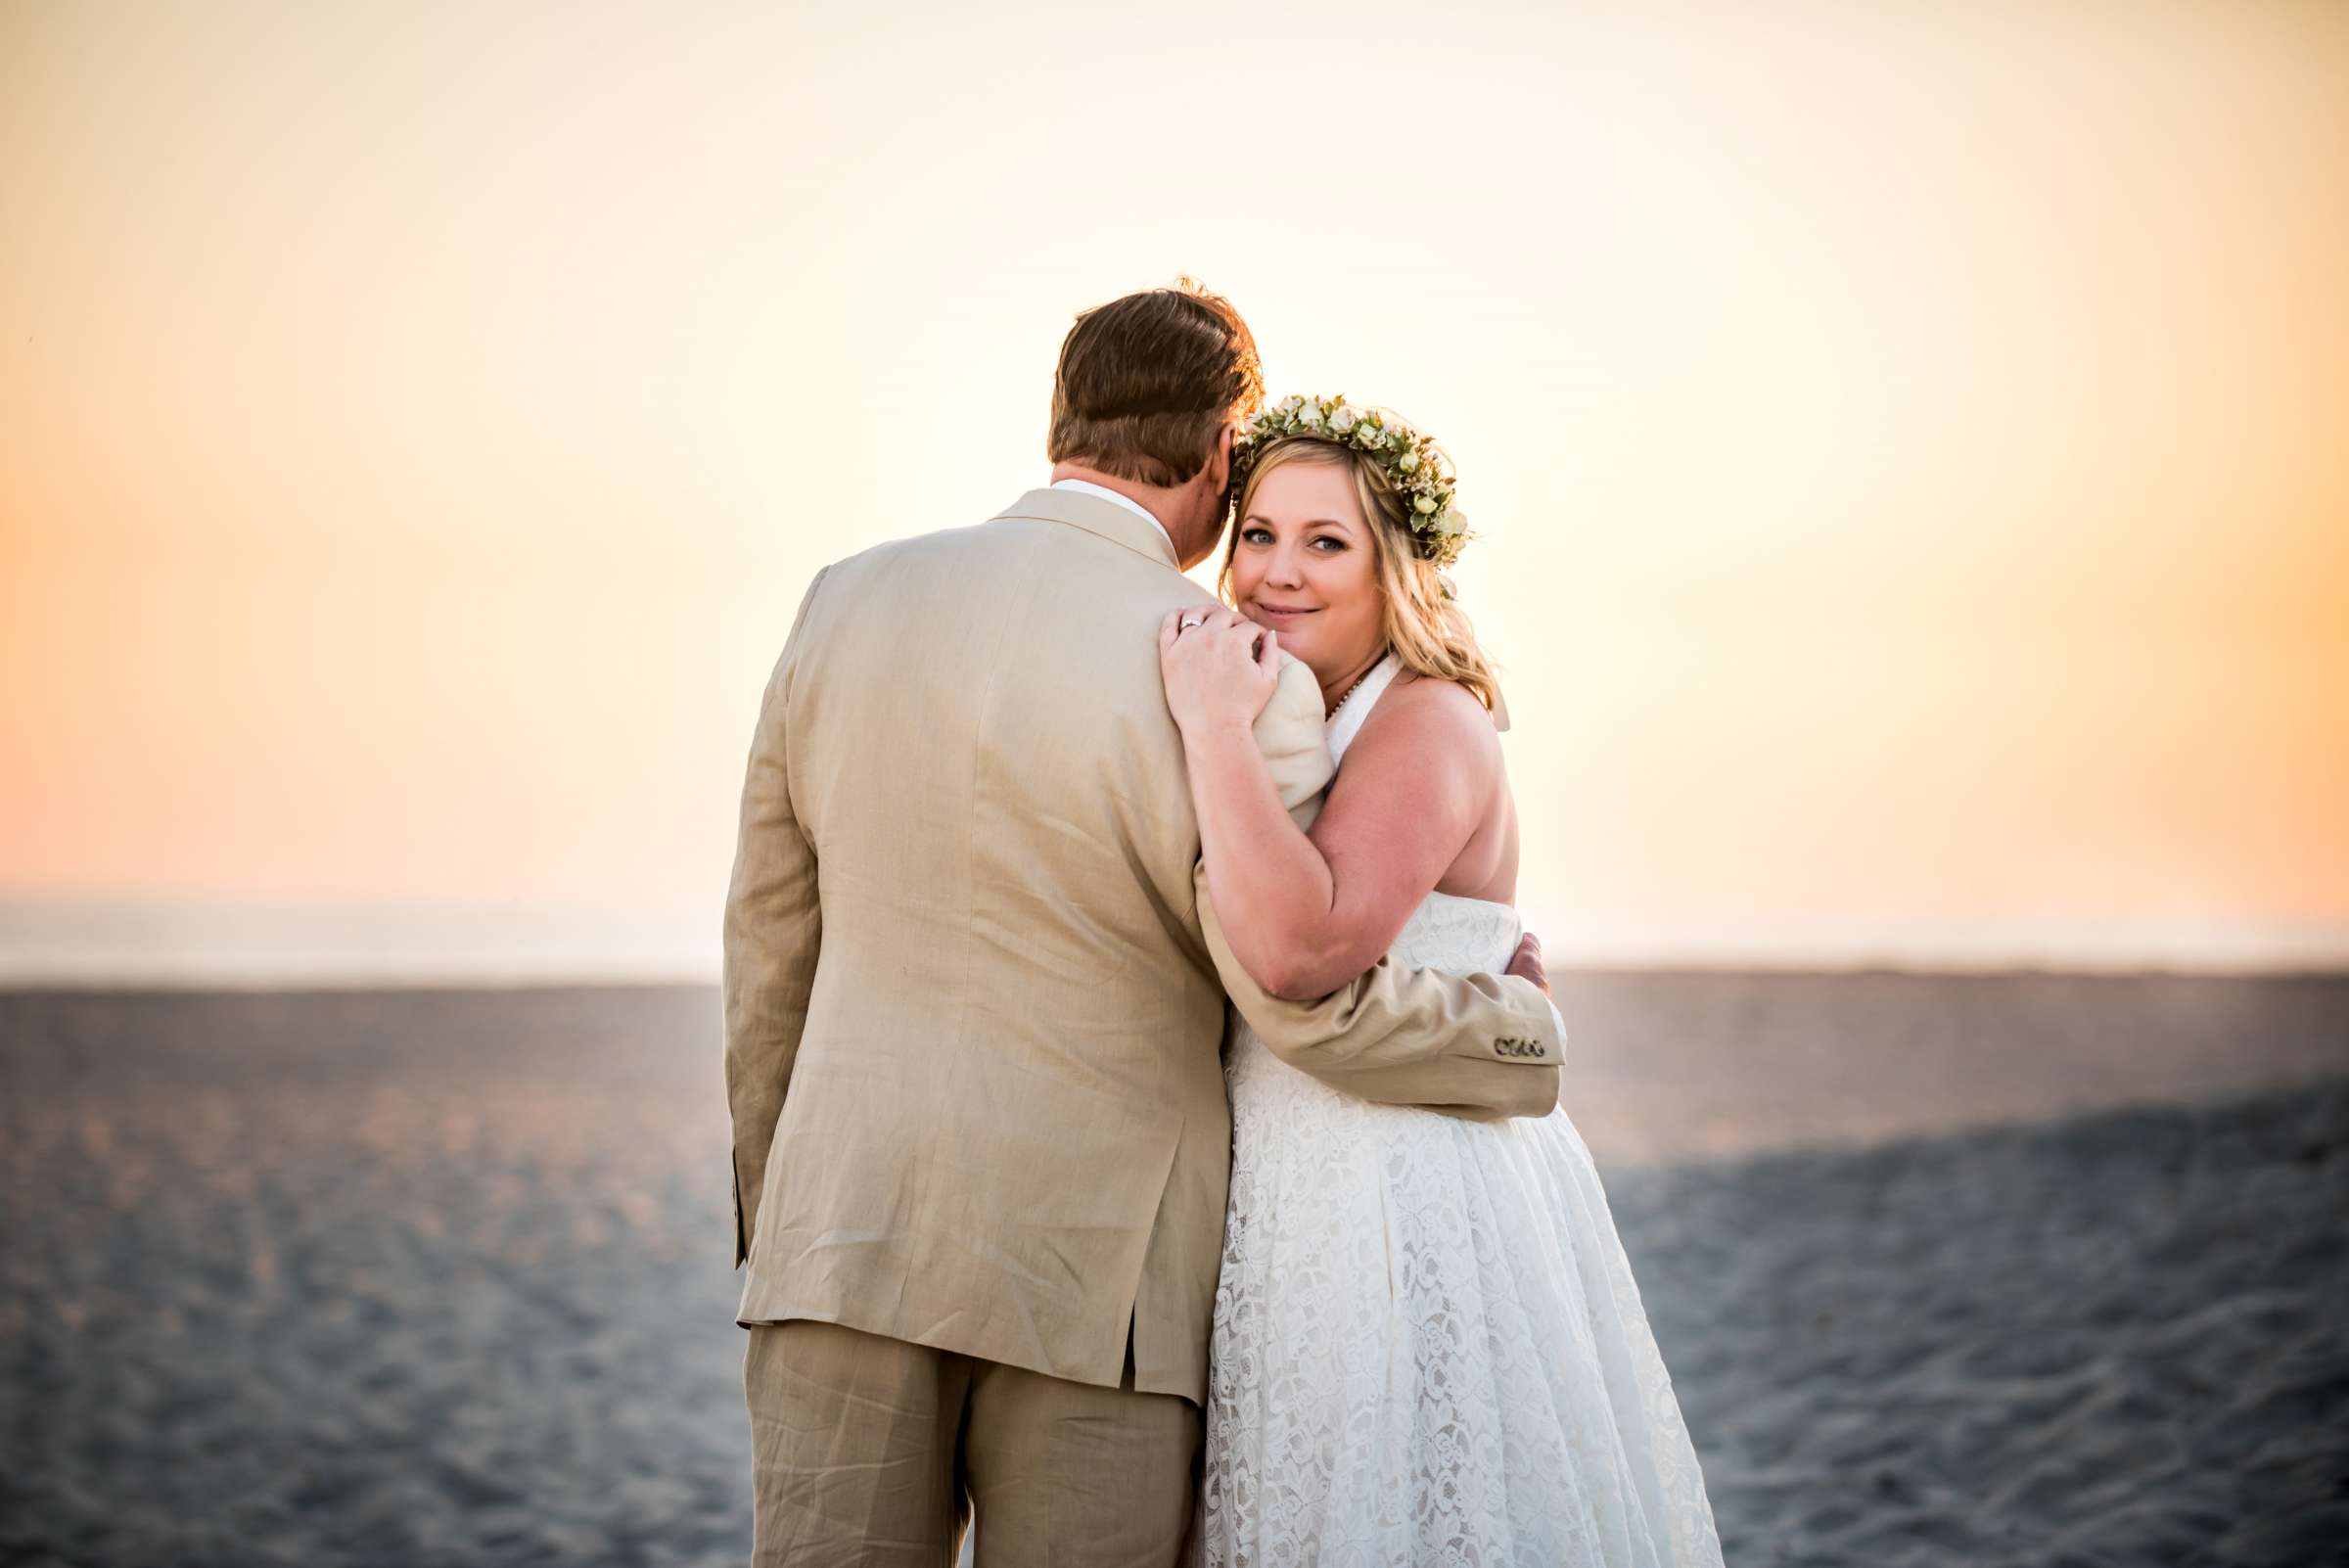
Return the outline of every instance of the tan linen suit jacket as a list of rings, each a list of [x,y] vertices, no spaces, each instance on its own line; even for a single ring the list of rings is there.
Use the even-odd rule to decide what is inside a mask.
[[[749,761],[724,933],[725,1073],[733,1126],[737,1264],[748,1261],[741,1322],[815,1319],[1101,1386],[1120,1384],[1131,1323],[1135,1389],[1203,1401],[1229,1169],[1230,1120],[1221,1062],[1226,993],[1275,1051],[1361,1096],[1486,1117],[1544,1113],[1555,1104],[1563,1040],[1545,996],[1520,978],[1376,970],[1319,1003],[1277,1001],[1233,961],[1195,879],[1200,850],[1177,729],[1164,702],[1155,629],[1170,608],[1211,604],[1147,519],[1084,493],[1038,488],[985,525],[888,543],[824,569],[810,587],[766,689]],[[1318,687],[1293,661],[1257,731],[1293,805],[1331,776]]]

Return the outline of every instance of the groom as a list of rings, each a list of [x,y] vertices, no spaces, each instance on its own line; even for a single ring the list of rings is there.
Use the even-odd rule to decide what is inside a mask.
[[[1218,542],[1234,429],[1263,399],[1254,340],[1228,302],[1189,286],[1131,295],[1081,315],[1063,345],[1051,401],[1052,481],[983,525],[888,543],[823,569],[809,587],[766,689],[751,751],[724,927],[724,1033],[747,1360],[760,1564],[946,1564],[974,1512],[982,1564],[1169,1564],[1189,1524],[1228,1176],[1230,1122],[1219,1058],[1226,994],[1285,1060],[1359,1096],[1481,1117],[1544,1114],[1555,1102],[1562,1043],[1529,941],[1506,978],[1376,970],[1317,1002],[1275,999],[1234,963],[1193,880],[1199,849],[1177,733],[1162,694],[1155,630],[1166,611],[1213,601],[1182,575]],[[1318,686],[1290,660],[1256,732],[1288,805],[1302,808],[1331,777]]]

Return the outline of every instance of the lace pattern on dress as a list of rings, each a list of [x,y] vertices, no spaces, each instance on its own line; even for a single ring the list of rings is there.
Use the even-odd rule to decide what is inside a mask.
[[[1486,1124],[1357,1100],[1281,1062],[1240,1022],[1228,1065],[1235,1145],[1225,1241],[1215,1311],[1199,1555],[1212,1568],[1276,1568],[1280,1565],[1607,1565],[1616,1568],[1719,1568],[1720,1547],[1701,1473],[1589,1151],[1562,1108],[1543,1118]],[[1516,911],[1501,903],[1430,894],[1392,948],[1399,963],[1458,973],[1503,966],[1521,934]],[[1332,720],[1332,750],[1341,755],[1399,668],[1390,656]]]

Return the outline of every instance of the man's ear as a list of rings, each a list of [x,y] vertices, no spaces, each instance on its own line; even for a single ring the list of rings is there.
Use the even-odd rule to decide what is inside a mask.
[[[1228,489],[1232,451],[1235,434],[1234,426],[1226,424],[1220,430],[1215,449],[1210,461],[1214,479],[1211,488],[1215,493],[1222,493]]]

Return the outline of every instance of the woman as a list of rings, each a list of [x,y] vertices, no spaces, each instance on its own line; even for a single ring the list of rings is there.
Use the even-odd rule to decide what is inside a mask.
[[[1720,1550],[1701,1474],[1588,1151],[1562,1108],[1542,1119],[1485,1123],[1356,1100],[1282,1063],[1239,1024],[1228,1064],[1235,1140],[1225,1245],[1215,1314],[1200,1540],[1207,1564],[1719,1564]],[[1272,992],[1321,995],[1390,953],[1411,967],[1497,972],[1516,945],[1517,821],[1496,732],[1499,698],[1492,669],[1439,574],[1467,540],[1441,450],[1393,416],[1329,399],[1289,397],[1252,421],[1233,452],[1240,512],[1223,571],[1227,610],[1161,627],[1162,664],[1171,709],[1182,730],[1212,900],[1236,957]],[[1283,811],[1249,736],[1277,650],[1299,657],[1319,678],[1340,771],[1309,838]]]

